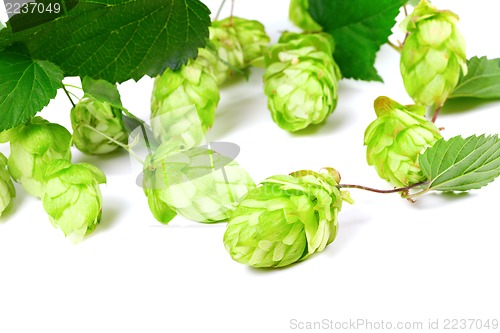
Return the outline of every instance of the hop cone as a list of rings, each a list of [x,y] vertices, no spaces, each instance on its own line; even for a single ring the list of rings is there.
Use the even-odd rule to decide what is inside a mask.
[[[220,85],[227,81],[237,71],[246,67],[245,58],[242,45],[234,28],[227,26],[227,22],[219,21],[214,21],[209,29],[210,33],[210,42],[208,47],[211,48],[216,55],[216,61],[212,65],[210,69],[215,77],[218,85]]]
[[[195,60],[190,62],[178,71],[167,70],[155,79],[152,95],[151,110],[152,108],[151,121],[152,129],[155,137],[162,143],[173,139],[182,139],[186,144],[186,148],[190,148],[200,144],[204,134],[213,124],[215,113],[220,97],[219,90],[215,78],[206,66],[210,54],[208,50],[200,49],[200,56]],[[185,116],[194,108],[195,112],[191,112],[190,117]]]
[[[56,160],[51,162],[47,168],[46,175],[47,180],[43,200],[43,207],[48,214],[51,222],[55,227],[59,227],[72,241],[77,242],[82,240],[84,236],[92,232],[100,221],[102,209],[102,200],[99,185],[106,182],[105,175],[97,167],[87,164],[72,164],[66,160]]]
[[[0,216],[11,208],[13,204],[13,200],[16,196],[16,192],[9,173],[6,168],[7,166],[7,158],[0,152]]]
[[[306,31],[321,31],[322,27],[310,16],[309,11],[309,0],[291,0],[289,8],[289,19],[297,26],[302,29]]]
[[[438,107],[443,105],[448,96],[457,85],[461,70],[465,75],[467,71],[466,63],[465,40],[456,27],[458,16],[449,11],[439,11],[426,0],[422,0],[411,15],[402,23],[402,29],[409,34],[402,51],[400,67],[405,87],[408,93],[417,104],[428,106],[434,105]]]
[[[80,101],[71,111],[71,120],[73,131],[73,141],[76,147],[81,151],[87,154],[106,154],[118,149],[117,145],[99,133],[91,129],[92,128],[119,142],[123,143],[127,142],[128,135],[123,123],[121,110],[113,106],[106,102],[101,102],[93,98],[87,98]]]
[[[426,107],[420,106],[404,106],[386,97],[379,97],[374,104],[375,110],[378,118],[366,128],[364,142],[367,147],[367,162],[375,167],[380,177],[399,187],[403,187],[427,180],[418,163],[418,157],[426,149],[442,138],[438,128],[424,117]]]
[[[161,222],[168,223],[177,213],[189,219],[200,222],[218,222],[228,218],[238,202],[249,190],[256,186],[246,171],[234,161],[211,150],[202,147],[182,152],[168,144],[162,144],[153,155],[148,157],[145,168],[144,183],[144,190],[154,216]]]
[[[235,55],[234,59],[238,61],[234,62],[234,66],[243,65],[238,69],[243,69],[253,61],[262,56],[263,56],[270,42],[270,37],[266,34],[264,25],[256,20],[250,20],[233,16],[223,19],[224,20],[214,22],[214,26],[222,28],[227,31],[230,35],[235,36],[239,44],[240,44],[243,55],[244,65],[241,64],[240,57]],[[217,44],[224,47],[225,43],[218,39]],[[228,63],[233,64],[229,60]]]
[[[9,134],[11,153],[8,160],[8,168],[13,179],[21,183],[25,190],[31,194],[41,198],[43,194],[43,187],[45,180],[45,169],[50,162],[57,159],[63,159],[70,160],[71,156],[70,146],[71,144],[71,134],[62,126],[55,124],[49,122],[40,117],[34,117],[25,124],[21,125],[13,130]]]
[[[274,121],[282,128],[289,131],[297,131],[305,128],[310,125],[323,123],[334,110],[337,104],[338,82],[340,78],[340,71],[332,56],[332,50],[333,41],[322,34],[307,35],[293,34],[288,33],[283,36],[278,44],[271,46],[266,56],[266,70],[264,74],[265,93],[268,97],[268,107],[271,112]]]
[[[347,192],[342,193],[337,187],[340,178],[336,170],[330,169],[328,174],[303,171],[294,173],[289,176],[276,176],[268,178],[257,188],[249,192],[239,204],[230,219],[224,237],[224,244],[233,259],[241,263],[256,267],[283,267],[307,258],[313,253],[321,251],[336,238],[338,224],[337,215],[341,208],[343,200],[350,201]]]

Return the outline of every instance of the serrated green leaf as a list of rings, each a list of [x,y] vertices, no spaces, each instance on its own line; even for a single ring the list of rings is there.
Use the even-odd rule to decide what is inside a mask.
[[[210,21],[208,8],[197,0],[79,0],[75,7],[60,18],[20,32],[13,32],[13,39],[26,45],[33,58],[49,60],[61,67],[67,76],[91,77],[95,79],[103,79],[112,83],[120,83],[131,79],[138,80],[145,75],[153,77],[159,75],[167,68],[178,69],[190,58],[196,58],[198,48],[203,47],[208,36],[208,28]],[[0,48],[3,37],[7,39],[7,35],[0,34]]]
[[[491,182],[500,175],[500,140],[497,135],[488,136],[483,135],[479,136],[472,136],[464,139],[460,135],[449,140],[440,139],[434,146],[427,149],[419,158],[419,163],[424,173],[428,177],[430,184],[430,189],[440,191],[466,191],[480,188]]]
[[[401,6],[405,4],[407,0],[353,0],[349,1],[341,0],[309,0],[310,5],[309,11],[313,19],[323,27],[324,31],[333,35],[336,43],[334,57],[339,66],[344,77],[370,81],[383,81],[374,67],[376,55],[381,46],[387,42],[392,28],[396,22],[395,18],[399,13]]]
[[[103,80],[95,80],[89,77],[85,77],[82,81],[82,88],[84,92],[84,97],[91,97],[101,102],[106,102],[116,107],[121,108],[122,106],[120,94],[115,84],[112,84],[107,81]]]
[[[63,72],[55,65],[47,61],[33,60],[22,50],[17,47],[13,47],[0,52],[0,131],[14,127],[24,122],[33,116],[50,102],[56,95],[58,89],[62,87]]]
[[[492,99],[496,99],[500,98],[500,59],[487,59],[487,57],[473,57],[467,61],[468,73],[467,75],[461,77],[454,91],[448,98],[459,98],[464,97],[469,98]]]

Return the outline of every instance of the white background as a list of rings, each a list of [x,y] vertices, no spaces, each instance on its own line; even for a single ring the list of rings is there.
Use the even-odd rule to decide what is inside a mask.
[[[75,150],[73,162],[95,162],[108,175],[108,184],[103,187],[103,215],[101,224],[93,234],[80,244],[74,245],[49,223],[40,201],[27,195],[19,185],[14,212],[0,220],[0,332],[203,332],[272,333],[291,332],[290,320],[304,321],[366,319],[373,321],[423,321],[425,328],[429,319],[500,319],[500,274],[498,257],[500,252],[500,220],[498,216],[500,180],[479,191],[457,195],[428,194],[412,204],[394,195],[383,195],[351,190],[355,205],[345,205],[339,217],[340,228],[337,239],[323,252],[306,261],[286,269],[266,271],[252,269],[232,261],[221,242],[226,225],[202,225],[178,217],[168,226],[161,226],[151,215],[141,188],[135,185],[135,175],[126,152],[98,158],[83,155]],[[300,134],[289,134],[273,123],[267,109],[261,81],[262,70],[254,70],[249,82],[242,81],[224,88],[210,140],[235,142],[242,148],[237,161],[258,181],[275,174],[283,174],[302,169],[318,170],[327,165],[341,171],[343,183],[353,183],[388,189],[390,185],[379,179],[374,169],[366,165],[363,134],[367,125],[375,119],[373,100],[380,95],[386,95],[404,104],[412,103],[403,88],[399,72],[399,54],[385,45],[378,54],[376,67],[386,83],[371,83],[342,80],[338,107],[325,125]],[[455,11],[461,17],[460,28],[468,43],[467,54],[500,57],[498,34],[500,3],[496,0],[435,0],[435,5]],[[499,132],[500,102],[453,102],[445,110],[436,125],[445,127],[444,137]],[[262,20],[274,42],[282,30],[293,29],[287,18],[288,0],[236,0],[235,15]],[[152,80],[143,78],[139,83],[127,82],[120,87],[124,106],[144,118],[148,117]],[[69,127],[70,104],[62,93],[41,113],[46,118]],[[220,1],[206,0],[207,5],[215,12]],[[8,155],[9,145],[0,145],[0,151]]]

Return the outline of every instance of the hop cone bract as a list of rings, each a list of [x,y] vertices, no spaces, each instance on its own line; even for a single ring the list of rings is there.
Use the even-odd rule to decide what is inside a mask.
[[[9,173],[6,168],[7,166],[7,158],[0,152],[0,218],[3,213],[8,211],[13,205],[14,199],[16,195],[16,192]]]
[[[342,206],[342,200],[351,201],[347,192],[341,192],[337,186],[340,178],[336,170],[330,169],[328,173],[317,173],[310,171],[300,171],[287,176],[274,176],[267,179],[244,197],[230,218],[224,237],[224,244],[233,259],[241,263],[256,267],[283,267],[307,258],[313,253],[321,251],[335,239],[338,227],[337,216]]]
[[[151,124],[154,135],[160,142],[165,142],[176,138],[184,140],[188,149],[200,144],[204,134],[213,124],[216,108],[220,99],[220,94],[215,78],[207,66],[208,59],[211,55],[209,51],[200,48],[200,56],[177,71],[167,70],[155,79],[152,95],[151,108]],[[191,113],[192,119],[186,120],[186,113],[191,107],[196,111]]]
[[[209,149],[201,147],[181,152],[168,144],[162,144],[154,154],[149,156],[146,162],[143,182],[144,190],[154,216],[161,222],[168,223],[177,213],[189,219],[200,222],[218,222],[228,218],[238,202],[249,190],[256,186],[246,171],[234,161]]]
[[[71,134],[62,126],[55,124],[49,122],[40,117],[35,117],[26,123],[12,130],[9,134],[11,153],[8,160],[8,168],[13,179],[21,183],[25,190],[31,194],[41,198],[43,194],[43,187],[45,180],[45,169],[50,162],[57,159],[63,159],[70,160],[71,156],[70,146],[71,144]]]
[[[297,26],[302,29],[306,31],[321,31],[322,27],[310,16],[309,11],[309,0],[291,0],[289,7],[289,19]]]
[[[322,34],[305,35],[288,33],[283,36],[278,44],[271,46],[266,56],[266,70],[263,77],[265,93],[268,97],[268,107],[271,112],[273,120],[282,128],[291,131],[297,131],[305,128],[310,125],[323,123],[334,110],[337,104],[338,92],[338,82],[341,77],[339,69],[332,56],[333,40]]]
[[[465,40],[456,27],[458,20],[457,15],[449,11],[439,11],[426,0],[422,0],[411,15],[400,25],[404,31],[409,33],[402,50],[400,68],[405,87],[408,93],[417,104],[428,106],[434,105],[438,107],[443,105],[448,96],[457,85],[461,71],[466,75],[467,69],[466,61]]]
[[[71,111],[71,122],[73,130],[73,141],[76,147],[81,151],[88,154],[106,154],[118,149],[117,145],[99,133],[90,128],[93,128],[118,142],[127,143],[128,134],[123,123],[121,110],[107,102],[102,102],[92,98],[84,98]]]
[[[399,187],[403,187],[427,180],[419,165],[418,158],[420,154],[437,141],[442,138],[438,128],[424,117],[425,107],[416,105],[404,106],[386,97],[378,97],[374,104],[375,110],[378,118],[368,126],[365,132],[364,142],[367,147],[367,160],[369,164],[374,166],[380,177]]]
[[[102,199],[99,185],[106,182],[105,175],[96,167],[89,164],[72,164],[66,160],[56,160],[51,162],[47,168],[45,192],[43,198],[43,205],[45,210],[48,214],[51,222],[54,226],[60,228],[72,241],[77,242],[83,239],[84,236],[92,232],[100,221],[102,210]]]

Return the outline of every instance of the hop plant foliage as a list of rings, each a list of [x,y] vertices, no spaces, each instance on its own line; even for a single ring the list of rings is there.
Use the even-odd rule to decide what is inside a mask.
[[[154,136],[161,142],[182,138],[185,142],[186,149],[200,145],[204,134],[213,124],[216,108],[220,99],[220,94],[215,77],[208,68],[209,64],[213,62],[211,52],[200,48],[200,54],[198,58],[184,66],[178,71],[167,70],[155,79],[152,95],[151,108],[151,124]],[[186,108],[192,108],[196,110],[194,121],[185,122]]]
[[[404,106],[383,95],[375,100],[374,107],[378,118],[369,125],[365,132],[364,143],[367,147],[367,163],[374,166],[379,176],[398,187],[403,187],[421,182],[426,180],[418,161],[420,155],[429,147],[442,138],[439,129],[431,122],[426,119],[424,115],[426,111],[425,107],[414,105]]]
[[[93,231],[100,222],[102,210],[102,198],[99,185],[106,182],[106,176],[96,167],[89,164],[72,164],[66,160],[54,160],[47,166],[45,191],[43,198],[43,207],[48,214],[51,222],[54,226],[60,228],[66,236],[70,238],[73,242],[79,242],[87,235]]]
[[[405,87],[408,93],[417,104],[428,106],[434,105],[438,107],[443,105],[448,96],[452,93],[458,82],[461,72],[465,75],[467,72],[465,40],[457,28],[458,16],[450,11],[441,11],[433,6],[426,0],[422,0],[411,15],[409,15],[401,25],[402,30],[409,33],[402,50],[400,67]]]
[[[318,173],[310,171],[299,171],[289,175],[273,176],[262,182],[260,186],[250,191],[239,204],[230,219],[224,237],[224,243],[227,250],[233,259],[241,263],[255,267],[283,267],[307,258],[314,253],[323,251],[327,245],[334,241],[337,233],[338,224],[337,217],[342,205],[343,200],[351,202],[348,192],[340,191],[337,186],[340,180],[339,174],[333,169],[328,169],[329,173]]]
[[[40,117],[34,117],[29,121],[9,131],[8,136],[9,136],[11,153],[8,160],[8,169],[14,180],[21,183],[25,190],[31,194],[40,198],[43,196],[43,188],[45,181],[45,171],[49,163],[54,160],[60,159],[71,160],[71,154],[70,148],[71,144],[71,135],[63,126],[49,122]]]
[[[14,199],[16,195],[16,192],[9,173],[6,168],[8,160],[1,152],[0,155],[0,218],[2,214],[9,211],[13,205]]]
[[[313,19],[309,13],[309,0],[291,0],[289,7],[289,19],[297,26],[302,29],[306,31],[321,31],[322,27]]]
[[[76,147],[81,151],[87,154],[106,154],[116,150],[119,146],[101,134],[120,142],[126,144],[128,135],[123,123],[121,110],[107,102],[102,102],[92,98],[84,98],[71,111],[71,122],[73,130],[73,141]]]
[[[256,186],[246,171],[234,161],[214,151],[201,147],[180,152],[178,146],[166,143],[160,146],[156,152],[147,158],[145,166],[143,187],[153,214],[160,222],[168,223],[177,213],[193,221],[210,223],[227,220],[239,201],[247,192]]]
[[[338,94],[338,82],[341,77],[339,69],[332,56],[333,46],[333,40],[328,34],[306,34],[284,33],[278,44],[271,46],[265,56],[266,68],[263,79],[265,84],[264,89],[268,99],[268,107],[275,122],[283,129],[294,132],[305,128],[312,124],[322,124],[334,110],[337,104]]]

